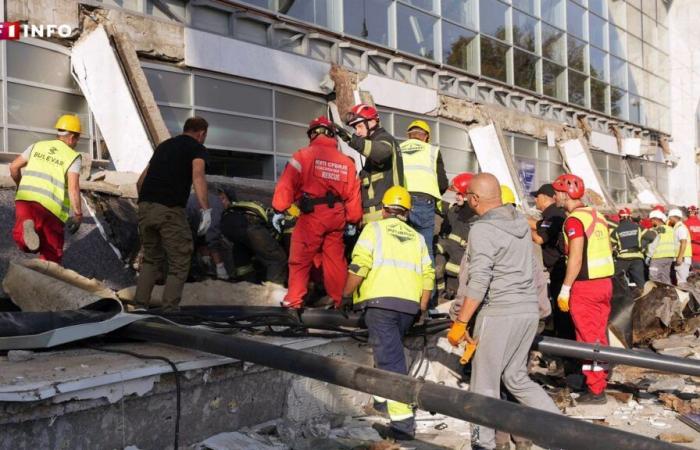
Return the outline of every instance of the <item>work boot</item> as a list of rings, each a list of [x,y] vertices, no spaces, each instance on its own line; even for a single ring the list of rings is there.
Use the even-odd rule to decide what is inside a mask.
[[[590,391],[588,391],[578,397],[575,401],[577,405],[601,405],[607,403],[607,398],[605,392],[599,394],[595,394]]]
[[[24,221],[22,225],[23,229],[23,240],[26,246],[30,252],[36,252],[39,248],[40,244],[40,240],[38,234],[36,233],[34,221],[30,219]]]

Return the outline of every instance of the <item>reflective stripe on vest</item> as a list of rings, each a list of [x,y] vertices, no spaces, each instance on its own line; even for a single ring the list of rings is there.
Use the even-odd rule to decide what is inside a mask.
[[[687,241],[683,256],[685,258],[692,258],[692,248],[690,240],[690,232],[688,228],[684,223],[679,221],[674,227],[674,235],[677,228],[682,227],[686,228],[686,233],[688,237],[686,240]],[[674,247],[675,257],[677,257],[680,249],[680,241],[676,244],[674,237]]]
[[[664,224],[656,228],[658,241],[651,258],[654,259],[675,258],[677,254],[675,250],[674,235],[673,229],[669,226]]]
[[[448,239],[457,242],[460,246],[465,247],[467,243],[467,241],[460,236],[454,233],[452,233],[448,235]]]
[[[402,156],[405,180],[405,186],[409,192],[418,192],[427,194],[439,199],[441,198],[436,174],[437,166],[437,160],[439,152],[438,147],[416,139],[410,139],[400,144],[400,148]]]
[[[245,212],[249,212],[258,215],[262,220],[267,221],[267,212],[265,208],[259,204],[255,202],[251,201],[239,201],[231,203],[231,208],[241,210]]]
[[[66,179],[66,174],[72,163],[81,155],[59,140],[38,141],[33,147],[26,167],[22,172],[22,178],[16,194],[16,200],[37,202],[57,217],[64,223],[68,218],[70,210],[70,201],[67,190]]]
[[[589,207],[585,207],[574,210],[570,215],[582,222],[586,237],[584,250],[585,252],[586,271],[582,271],[583,276],[580,274],[578,279],[596,279],[609,277],[613,275],[615,271],[608,228],[604,217],[594,209]],[[563,233],[567,246],[569,240],[567,234]]]
[[[618,259],[642,259],[643,255],[641,251],[641,230],[637,225],[628,221],[622,221],[616,229],[611,232],[612,238],[618,249]]]
[[[390,298],[419,303],[423,288],[423,266],[432,264],[426,251],[424,259],[422,249],[424,244],[420,235],[406,223],[396,218],[389,218],[373,222],[361,234],[356,245],[372,252],[372,266],[355,295],[354,303],[358,304],[368,300]]]

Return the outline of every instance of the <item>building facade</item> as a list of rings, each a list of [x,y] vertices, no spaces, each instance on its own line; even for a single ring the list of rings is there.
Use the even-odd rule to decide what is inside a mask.
[[[311,118],[326,112],[329,96],[319,85],[333,63],[353,71],[402,82],[409,97],[448,96],[477,104],[491,104],[544,120],[578,127],[582,118],[586,120],[592,159],[613,201],[620,203],[634,202],[637,194],[629,179],[642,175],[672,204],[690,204],[698,201],[698,84],[691,81],[700,74],[693,62],[700,40],[688,11],[700,9],[689,0],[381,0],[116,0],[101,2],[81,1],[85,6],[148,17],[156,34],[161,24],[182,26],[182,59],[142,56],[142,65],[163,118],[172,133],[178,133],[185,119],[194,113],[205,117],[211,125],[207,144],[212,153],[210,173],[276,180],[292,152],[306,143],[305,126]],[[53,117],[64,112],[77,112],[88,125],[79,149],[108,166],[110,153],[77,86],[70,77],[70,42],[24,39],[0,43],[0,141],[8,158],[35,140],[50,136]],[[405,137],[405,127],[413,118],[420,117],[430,122],[450,175],[479,168],[465,125],[435,116],[430,109],[412,106],[400,93],[377,98],[383,125],[401,139]],[[560,150],[550,140],[505,128],[505,142],[517,165],[529,170],[528,187],[551,180],[566,170]],[[25,14],[30,22],[43,19],[8,0],[6,21]],[[626,139],[639,145],[618,145]]]

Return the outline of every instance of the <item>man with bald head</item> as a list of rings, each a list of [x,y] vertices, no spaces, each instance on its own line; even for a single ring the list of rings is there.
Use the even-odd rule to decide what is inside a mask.
[[[558,413],[557,407],[541,387],[529,378],[527,368],[529,350],[538,329],[539,315],[537,291],[534,281],[532,245],[529,226],[524,216],[511,205],[502,205],[500,185],[495,176],[489,173],[483,173],[472,178],[465,200],[480,218],[471,227],[468,248],[468,279],[466,292],[461,309],[448,334],[448,339],[454,347],[464,340],[478,345],[472,364],[470,391],[499,399],[501,379],[505,387],[520,403],[547,411]],[[472,424],[472,448],[495,449],[495,430]],[[466,325],[479,308],[472,338]]]

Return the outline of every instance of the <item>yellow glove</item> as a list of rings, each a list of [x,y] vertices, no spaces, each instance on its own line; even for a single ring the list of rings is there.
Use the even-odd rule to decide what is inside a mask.
[[[455,321],[452,325],[447,335],[448,340],[452,346],[456,347],[465,339],[467,332],[467,324],[463,322]]]
[[[557,301],[558,306],[561,312],[569,312],[569,305],[570,293],[571,287],[569,286],[563,285],[558,296]]]

